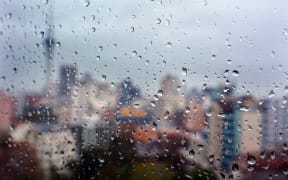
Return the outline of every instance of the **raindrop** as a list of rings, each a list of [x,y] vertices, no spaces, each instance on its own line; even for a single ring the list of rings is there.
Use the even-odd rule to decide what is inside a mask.
[[[103,50],[103,46],[98,46],[98,52],[104,51]]]
[[[161,23],[161,19],[159,18],[156,19],[156,24],[160,24]]]
[[[229,70],[228,69],[224,71],[224,76],[228,76]]]
[[[94,16],[96,15],[91,15],[90,21],[94,21],[96,17]]]
[[[12,13],[10,12],[5,16],[9,19],[11,19],[12,15]]]
[[[288,168],[286,166],[282,171],[284,175],[286,175],[287,177],[288,173]]]
[[[206,0],[204,0],[203,4],[205,5],[203,6],[207,6],[208,5],[208,1]]]
[[[166,45],[166,47],[171,48],[172,47],[172,43],[171,42],[167,42]]]
[[[87,7],[90,5],[90,0],[84,0],[84,6]]]
[[[154,107],[156,106],[156,102],[155,101],[151,101],[150,104],[153,108]]]
[[[233,70],[232,73],[233,76],[238,77],[239,75],[239,71],[237,70]]]
[[[132,105],[136,108],[139,108],[140,104],[139,103],[135,103]]]
[[[271,51],[271,57],[274,58],[275,58],[276,53],[273,49],[273,51]]]
[[[288,28],[284,28],[283,30],[283,34],[286,39],[288,35]]]
[[[284,89],[285,93],[288,93],[288,86],[285,86]]]
[[[216,54],[212,54],[212,60],[213,62],[216,58]]]
[[[193,149],[192,148],[189,152],[189,155],[192,159],[194,157],[195,153]]]
[[[41,31],[40,34],[40,38],[43,38],[45,33],[43,32],[45,31]]]
[[[186,67],[182,67],[182,74],[183,76],[187,76],[187,71],[188,71]]]
[[[271,90],[268,95],[269,98],[271,98],[275,96],[275,92],[272,90]]]
[[[32,112],[28,112],[28,117],[32,117]]]
[[[159,96],[163,96],[163,90],[158,90],[157,95]]]
[[[190,111],[190,107],[187,106],[185,109],[185,113],[189,113]]]
[[[256,158],[254,156],[250,155],[249,155],[247,159],[248,164],[251,165],[255,165],[256,163]]]
[[[276,156],[275,152],[273,151],[272,151],[270,156],[271,160],[275,160]]]
[[[96,56],[96,60],[99,61],[100,61],[101,57],[100,56]]]
[[[232,165],[232,171],[234,172],[238,172],[239,170],[239,165],[235,163]]]
[[[100,163],[104,163],[105,161],[105,159],[101,157],[98,158],[98,159]]]
[[[208,158],[209,162],[213,162],[214,160],[214,155],[210,155]]]
[[[136,29],[132,26],[131,28],[130,26],[130,32],[134,32],[135,30]]]
[[[116,61],[117,59],[117,57],[113,57],[113,61]]]
[[[153,127],[152,129],[155,130],[157,129],[157,123],[154,122],[152,123]]]
[[[203,150],[204,146],[205,145],[199,144],[198,143],[198,147],[197,145],[199,151]]]
[[[107,76],[103,74],[102,76],[102,80],[105,81],[107,78]]]
[[[56,42],[56,46],[59,47],[61,47],[61,42]]]
[[[250,172],[254,171],[254,167],[252,165],[248,165],[247,170]]]
[[[170,115],[169,111],[165,111],[164,115],[164,119],[168,119],[169,115]]]
[[[132,51],[132,56],[137,56],[137,51]]]

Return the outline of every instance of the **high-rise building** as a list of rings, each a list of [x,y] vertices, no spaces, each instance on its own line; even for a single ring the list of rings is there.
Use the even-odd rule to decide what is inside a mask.
[[[240,148],[239,153],[244,156],[248,154],[252,155],[256,155],[260,151],[261,137],[261,115],[259,111],[259,107],[258,102],[257,100],[250,96],[246,96],[241,98],[240,117],[239,125],[240,125],[239,129],[240,133],[240,144],[239,142]]]
[[[169,75],[164,76],[161,81],[160,84],[160,89],[157,94],[157,95],[154,96],[155,102],[155,106],[157,107],[153,107],[153,111],[156,118],[160,120],[159,124],[158,122],[159,127],[166,128],[173,126],[171,123],[171,121],[167,120],[167,117],[174,114],[177,110],[183,110],[185,105],[184,91],[184,87],[182,83],[180,82],[178,78],[172,75],[168,74]]]
[[[76,79],[77,69],[75,65],[64,65],[61,67],[60,74],[60,96],[70,96],[71,94],[71,89],[76,83]]]
[[[261,106],[262,110],[262,148],[266,149],[273,148],[276,144],[283,143],[287,143],[288,141],[288,130],[287,132],[288,126],[288,104],[283,101],[276,99],[267,99],[265,100],[264,100]]]
[[[14,102],[12,97],[5,94],[4,92],[0,91],[0,131],[3,130],[8,130],[9,126],[14,122],[11,122],[15,119],[16,113],[15,115],[16,107],[15,102]]]
[[[209,127],[209,136],[210,152],[216,160],[214,165],[222,171],[230,171],[231,169],[232,163],[235,159],[238,152],[239,134],[237,129],[238,123],[240,116],[240,109],[237,103],[237,99],[232,95],[233,88],[226,87],[224,88],[210,88],[204,91],[207,96],[208,103],[206,116],[207,115]]]

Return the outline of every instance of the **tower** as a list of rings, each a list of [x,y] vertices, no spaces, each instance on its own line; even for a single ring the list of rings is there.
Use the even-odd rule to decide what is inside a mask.
[[[53,1],[49,1],[50,5],[48,10],[46,23],[48,26],[48,30],[47,28],[46,36],[43,43],[45,48],[46,67],[46,85],[48,93],[49,95],[50,89],[52,72],[53,54],[55,46],[54,32],[53,27]]]
[[[72,86],[74,86],[76,83],[76,77],[77,69],[75,65],[63,65],[60,70],[60,95],[63,96],[69,96],[72,94],[70,93]]]

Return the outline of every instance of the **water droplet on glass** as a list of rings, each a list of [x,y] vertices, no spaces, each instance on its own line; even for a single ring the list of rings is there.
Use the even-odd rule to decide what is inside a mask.
[[[185,113],[190,113],[190,107],[187,106],[185,109]]]
[[[105,81],[107,78],[107,76],[103,74],[102,76],[102,80]]]
[[[134,32],[135,30],[136,29],[132,26],[131,28],[130,26],[130,32]]]
[[[161,19],[159,18],[156,19],[156,24],[160,24],[161,23]]]
[[[59,42],[56,42],[56,47],[61,47],[61,42],[57,41]]]
[[[137,51],[132,51],[132,56],[137,56]]]
[[[11,19],[12,15],[12,13],[10,12],[8,13],[7,13],[6,17],[9,19]]]
[[[284,28],[283,30],[283,34],[286,39],[288,35],[288,28]]]
[[[45,34],[44,31],[41,31],[40,34],[40,38],[43,38]]]
[[[235,163],[232,165],[232,170],[234,173],[239,171],[239,165]]]
[[[189,155],[192,159],[194,157],[195,153],[193,149],[192,148],[189,152]]]
[[[271,57],[274,58],[275,58],[276,53],[273,49],[273,51],[271,51]]]
[[[269,98],[273,98],[275,96],[275,92],[272,90],[271,90],[268,95]]]
[[[203,144],[198,144],[197,147],[199,151],[203,150],[204,146]]]
[[[214,155],[210,155],[208,158],[209,162],[213,162],[214,160]]]
[[[182,74],[183,76],[187,76],[187,71],[188,71],[186,67],[182,67]]]
[[[171,42],[167,42],[166,45],[166,47],[171,48],[172,47],[172,43]]]
[[[161,96],[159,97],[163,96],[163,90],[158,90],[157,95],[157,96]]]
[[[90,0],[84,0],[84,2],[83,2],[85,7],[88,7],[90,4]]]
[[[96,56],[96,60],[99,61],[100,61],[101,57],[100,56]]]
[[[165,121],[167,119],[168,119],[170,114],[169,111],[165,111],[164,116]]]
[[[224,72],[224,76],[228,76],[229,70],[225,70]]]
[[[261,159],[265,159],[266,155],[265,151],[261,151],[263,152],[260,152],[260,157]]]
[[[103,50],[103,46],[98,46],[98,52],[104,51]]]
[[[98,157],[98,159],[100,163],[104,163],[105,161],[105,159],[101,157]]]
[[[233,70],[232,73],[233,76],[238,77],[239,75],[239,71],[237,70]]]
[[[154,107],[156,106],[156,102],[155,101],[151,101],[150,104],[153,108]]]
[[[247,159],[248,164],[251,165],[255,165],[256,163],[256,158],[254,156],[250,155],[249,155]]]
[[[288,168],[286,167],[284,167],[283,171],[282,169],[283,174],[287,176],[288,174]]]
[[[276,156],[275,152],[273,151],[272,151],[270,156],[271,160],[275,160]]]

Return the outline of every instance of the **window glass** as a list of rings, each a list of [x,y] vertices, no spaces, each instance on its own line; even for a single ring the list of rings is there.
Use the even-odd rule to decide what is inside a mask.
[[[166,0],[113,0],[40,0],[1,0],[0,5],[0,175],[4,179],[215,179],[288,179],[288,106],[287,102],[288,84],[287,62],[288,30],[286,7],[288,3],[283,0],[276,2],[270,0],[240,1],[182,0],[178,1]]]

